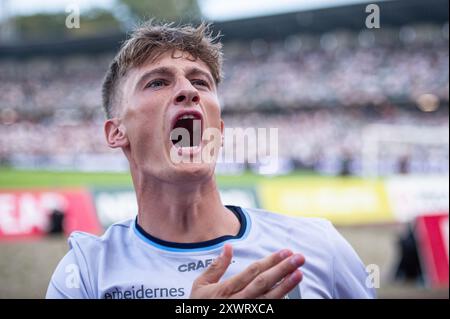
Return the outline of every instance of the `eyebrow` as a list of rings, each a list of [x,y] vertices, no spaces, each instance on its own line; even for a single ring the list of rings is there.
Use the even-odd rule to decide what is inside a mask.
[[[209,72],[206,72],[198,68],[194,67],[192,68],[190,68],[186,74],[186,76],[202,75],[206,77],[210,83],[211,85],[215,85],[215,82]]]
[[[174,69],[170,67],[168,67],[162,66],[164,67],[159,67],[152,70],[144,73],[137,82],[136,89],[141,88],[142,88],[143,84],[146,82],[151,78],[158,75],[163,76],[173,76],[174,74]],[[207,72],[195,67],[194,67],[187,69],[186,75],[187,77],[197,75],[202,75],[206,77],[210,83],[214,86],[215,82],[210,74]]]
[[[173,76],[173,71],[171,68],[167,67],[159,67],[144,73],[137,82],[136,89],[141,88],[142,88],[143,84],[149,80],[151,78],[157,75]]]

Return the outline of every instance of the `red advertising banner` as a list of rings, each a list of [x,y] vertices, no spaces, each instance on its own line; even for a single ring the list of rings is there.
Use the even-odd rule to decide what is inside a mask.
[[[447,212],[443,214],[419,216],[416,221],[416,236],[418,244],[418,248],[421,260],[423,270],[427,280],[431,287],[449,287],[449,216]]]
[[[63,228],[65,234],[67,235],[76,230],[83,231],[95,234],[100,234],[102,230],[97,218],[91,194],[88,190],[76,189],[68,190],[0,190],[0,240],[22,238],[31,238],[43,236],[48,233],[50,227],[52,213],[56,210],[60,211],[64,215]]]

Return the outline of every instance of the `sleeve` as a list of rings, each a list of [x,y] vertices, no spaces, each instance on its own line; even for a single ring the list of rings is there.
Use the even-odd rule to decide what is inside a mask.
[[[57,266],[52,276],[47,290],[46,297],[48,299],[86,299],[97,298],[91,293],[92,289],[89,289],[89,285],[87,265],[79,246],[74,239],[74,234],[69,239],[70,250],[62,259]]]
[[[330,222],[330,230],[329,234],[332,247],[333,263],[333,293],[333,298],[342,299],[371,299],[376,298],[376,294],[375,290],[368,279],[368,274],[365,266],[353,248],[336,229]]]

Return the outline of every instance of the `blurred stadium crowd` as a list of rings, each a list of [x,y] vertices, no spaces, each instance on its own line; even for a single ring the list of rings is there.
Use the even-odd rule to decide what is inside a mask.
[[[225,42],[225,80],[219,89],[226,127],[277,127],[279,131],[279,154],[286,168],[305,168],[331,174],[360,174],[364,131],[370,124],[385,124],[440,128],[448,131],[449,73],[449,24],[443,25],[410,25],[399,28],[384,28],[374,31],[335,31],[321,35],[303,34],[290,36],[280,41],[269,41],[258,39],[248,42]],[[23,167],[95,169],[93,161],[103,168],[118,169],[125,168],[126,162],[118,162],[116,153],[106,147],[102,131],[101,88],[102,78],[112,57],[112,54],[76,55],[50,58],[44,57],[21,60],[0,59],[0,164]],[[436,148],[417,145],[401,153],[386,153],[385,172],[408,171],[423,173],[448,173],[449,150],[447,146]]]

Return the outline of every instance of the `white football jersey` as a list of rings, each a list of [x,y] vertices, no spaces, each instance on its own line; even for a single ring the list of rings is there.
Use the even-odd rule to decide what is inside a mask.
[[[177,243],[164,241],[147,234],[137,223],[137,218],[117,223],[109,227],[102,237],[75,231],[69,238],[70,249],[60,262],[51,279],[46,298],[95,298],[118,299],[189,298],[193,281],[204,271],[221,252],[225,243],[231,243],[234,250],[233,260],[223,278],[228,278],[241,272],[252,263],[282,249],[288,248],[305,256],[306,262],[300,269],[303,273],[303,279],[299,285],[287,295],[287,298],[375,298],[374,288],[366,286],[367,273],[361,260],[349,244],[327,220],[316,218],[295,218],[256,209],[245,209],[234,206],[226,206],[237,216],[241,223],[240,232],[235,236],[225,236],[199,243]]]

